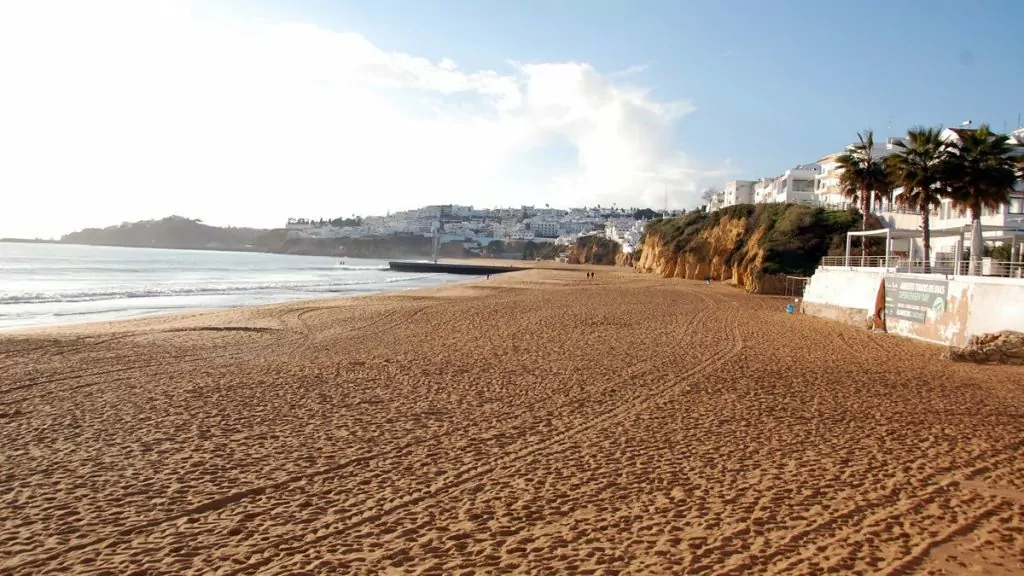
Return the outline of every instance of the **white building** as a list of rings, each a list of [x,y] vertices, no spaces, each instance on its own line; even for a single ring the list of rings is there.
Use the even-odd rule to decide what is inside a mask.
[[[560,230],[560,222],[553,220],[541,220],[535,219],[531,221],[531,230],[535,236],[542,238],[555,238],[559,236]]]
[[[626,253],[632,253],[639,241],[647,222],[628,218],[622,218],[618,219],[610,220],[605,224],[605,236],[610,239],[622,245],[622,251]]]
[[[1008,203],[993,210],[986,209],[982,214],[981,223],[983,227],[992,227],[982,235],[989,240],[1004,235],[1000,228],[1008,228],[1016,230],[1024,230],[1024,181],[1018,181]],[[965,243],[969,243],[971,216],[968,212],[958,210],[953,207],[951,200],[945,198],[930,213],[929,229],[935,231],[956,231],[963,230],[965,234]],[[915,210],[901,207],[876,212],[887,228],[897,230],[921,230],[921,214]],[[954,260],[959,236],[937,235],[931,239],[932,261]],[[947,129],[941,133],[941,138],[946,141],[957,140],[962,132],[969,129]],[[1015,147],[1024,144],[1024,129],[1019,129],[1008,135]],[[916,254],[923,254],[923,243],[919,239],[914,241],[914,250]],[[1012,153],[1016,156],[1024,155],[1024,148],[1018,148]],[[895,139],[890,139],[890,153],[896,148],[892,144]],[[893,195],[897,197],[902,193],[902,189],[897,189]],[[962,246],[966,250],[970,246]]]
[[[842,194],[840,182],[840,175],[842,171],[837,160],[843,153],[834,153],[821,158],[817,161],[821,167],[821,171],[815,178],[815,192],[817,205],[835,209],[844,209],[850,205],[850,200]]]
[[[823,157],[816,162],[820,167],[820,171],[815,180],[815,186],[814,190],[817,204],[832,209],[846,209],[853,205],[850,199],[843,195],[841,188],[840,179],[842,171],[837,159],[845,152],[837,152]],[[896,143],[901,139],[889,137],[886,141],[875,144],[871,152],[873,157],[881,159],[897,151]],[[847,149],[853,146],[852,143]]]
[[[451,210],[452,214],[457,217],[462,218],[470,218],[474,215],[474,211],[473,206],[457,205],[452,205]]]
[[[758,204],[774,202],[774,187],[773,189],[774,179],[770,178],[762,178],[754,183],[754,203]]]
[[[734,180],[726,183],[722,191],[723,197],[723,206],[732,206],[742,204],[754,204],[754,191],[755,181],[739,180]]]
[[[771,202],[780,203],[787,203],[816,204],[815,187],[815,178],[821,173],[821,166],[817,163],[801,165],[787,171],[772,182],[772,197]]]
[[[725,196],[723,191],[716,191],[711,197],[708,201],[708,212],[713,212],[722,209],[725,205]]]

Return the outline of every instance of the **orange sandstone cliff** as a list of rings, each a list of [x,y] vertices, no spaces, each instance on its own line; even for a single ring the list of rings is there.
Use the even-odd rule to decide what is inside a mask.
[[[712,213],[692,212],[678,218],[655,220],[648,225],[635,258],[634,268],[640,272],[657,274],[662,277],[703,280],[709,277],[717,281],[725,281],[753,293],[783,293],[787,274],[809,276],[825,254],[841,251],[845,245],[845,232],[860,225],[860,214],[855,211],[831,211],[794,204],[735,205]]]
[[[595,235],[579,238],[572,246],[567,256],[567,262],[571,264],[587,264],[633,266],[632,254],[623,252],[621,244],[604,237]]]

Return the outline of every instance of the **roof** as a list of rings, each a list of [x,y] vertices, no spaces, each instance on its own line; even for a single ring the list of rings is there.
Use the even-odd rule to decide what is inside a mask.
[[[887,235],[892,239],[913,239],[922,238],[923,234],[921,230],[897,229],[889,229],[883,228],[874,230],[847,232],[848,236],[853,236],[857,237],[866,236],[872,237],[877,236],[883,237]],[[1003,232],[1003,237],[1024,237],[1024,231],[1008,226],[981,225],[982,232]],[[948,229],[935,229],[929,231],[932,238],[943,237],[956,237],[970,232],[970,223],[960,228]]]

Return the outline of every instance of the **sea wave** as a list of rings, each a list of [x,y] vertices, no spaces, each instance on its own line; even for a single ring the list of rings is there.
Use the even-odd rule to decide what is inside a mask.
[[[83,302],[137,298],[215,295],[244,295],[272,291],[287,291],[321,293],[325,294],[355,291],[365,291],[373,285],[386,285],[421,280],[434,275],[421,275],[359,280],[307,282],[260,282],[195,285],[183,285],[159,287],[148,286],[113,288],[105,287],[91,290],[39,293],[41,292],[0,293],[0,305],[70,302]]]
[[[355,266],[342,264],[338,264],[335,268],[340,270],[361,271],[385,271],[390,269],[389,265],[367,266]]]
[[[175,262],[160,263],[146,262],[133,263],[127,262],[94,264],[89,266],[80,266],[60,264],[52,264],[42,265],[30,262],[25,264],[15,263],[0,263],[0,270],[22,274],[40,275],[99,274],[157,273],[179,270],[181,265]],[[365,265],[328,264],[313,266],[291,266],[286,269],[290,272],[386,271],[390,269],[389,265]],[[221,272],[237,273],[244,272],[270,272],[275,269],[264,266],[246,266],[242,265],[222,266],[204,266],[194,267],[198,271],[206,274]]]

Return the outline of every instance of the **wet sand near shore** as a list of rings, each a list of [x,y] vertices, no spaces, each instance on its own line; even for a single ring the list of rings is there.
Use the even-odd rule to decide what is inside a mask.
[[[1010,367],[952,364],[940,359],[941,348],[783,312],[786,299],[748,296],[734,289],[601,269],[592,281],[581,272],[536,270],[419,291],[144,319],[0,336],[0,574],[685,574],[1019,574],[1024,572],[1024,371]]]

